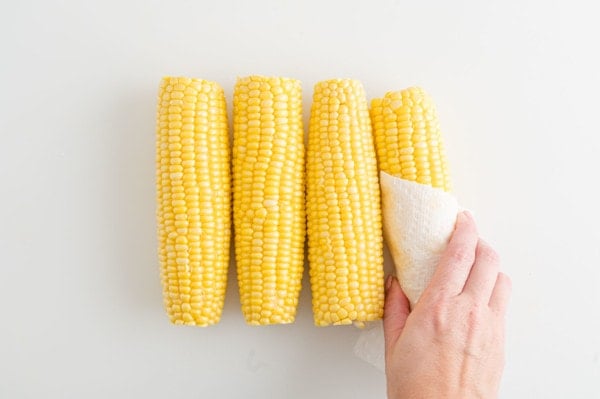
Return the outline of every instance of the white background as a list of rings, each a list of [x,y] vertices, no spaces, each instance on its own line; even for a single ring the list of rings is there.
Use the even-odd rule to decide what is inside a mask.
[[[162,75],[187,75],[221,82],[230,101],[235,77],[251,74],[285,75],[303,80],[306,120],[314,82],[330,77],[353,77],[363,81],[369,98],[412,85],[423,85],[437,103],[457,195],[464,206],[473,209],[483,235],[496,246],[513,281],[514,293],[508,322],[507,365],[501,391],[501,398],[600,398],[600,197],[598,187],[600,163],[598,27],[593,2],[519,1],[511,2],[323,1],[112,1],[1,1],[0,10],[0,398],[162,398],[384,398],[384,375],[351,353],[359,331],[351,327],[317,328],[313,325],[306,277],[295,325],[252,328],[243,324],[233,266],[222,323],[209,329],[170,326],[162,306],[156,250],[154,187],[154,125],[158,82]]]

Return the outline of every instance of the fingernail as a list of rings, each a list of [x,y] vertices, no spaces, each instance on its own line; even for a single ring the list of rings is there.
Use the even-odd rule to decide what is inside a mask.
[[[388,275],[385,281],[385,291],[388,292],[392,284],[393,279],[393,275]]]

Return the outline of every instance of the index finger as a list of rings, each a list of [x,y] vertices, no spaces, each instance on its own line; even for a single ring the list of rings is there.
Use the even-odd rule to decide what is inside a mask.
[[[454,232],[442,256],[435,272],[429,285],[425,291],[427,295],[441,291],[450,295],[459,295],[462,291],[471,269],[474,263],[476,249],[478,241],[478,232],[474,221],[471,215],[467,212],[462,212],[457,215],[457,219]]]

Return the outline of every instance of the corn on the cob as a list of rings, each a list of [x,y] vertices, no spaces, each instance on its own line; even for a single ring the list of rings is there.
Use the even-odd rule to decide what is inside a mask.
[[[206,326],[217,323],[221,315],[225,295],[230,238],[230,162],[225,98],[223,91],[216,83],[198,79],[167,77],[162,79],[159,91],[157,119],[157,210],[160,264],[165,306],[170,319],[175,324]]]
[[[377,166],[367,103],[362,85],[357,81],[346,79],[338,79],[320,82],[315,87],[310,119],[307,154],[307,213],[310,273],[314,319],[316,325],[361,323],[382,318],[384,297],[383,283],[382,226]]]
[[[389,92],[382,98],[372,100],[371,109],[371,116],[379,165],[380,170],[397,177],[449,191],[450,183],[446,158],[441,137],[439,125],[434,104],[428,95],[421,88],[413,87],[401,91]]]
[[[304,136],[302,122],[301,83],[295,79],[252,76],[238,79],[234,92],[234,140],[233,144],[234,216],[236,259],[241,305],[246,322],[253,325],[261,325],[294,322],[303,270],[305,227],[304,192]]]

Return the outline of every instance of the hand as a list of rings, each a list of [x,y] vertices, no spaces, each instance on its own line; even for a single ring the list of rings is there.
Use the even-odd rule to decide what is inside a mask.
[[[496,398],[504,363],[504,318],[511,290],[510,278],[499,271],[499,259],[495,251],[478,237],[477,229],[471,215],[465,212],[458,215],[454,233],[429,285],[412,311],[397,279],[391,276],[386,280],[386,300],[384,314],[385,353],[388,397],[392,399],[427,398],[463,399],[480,398]]]

